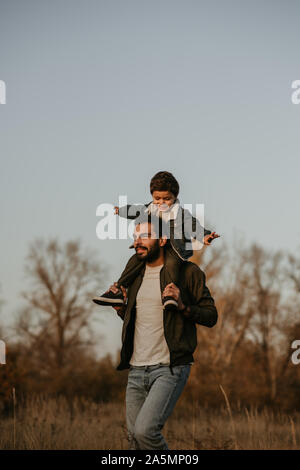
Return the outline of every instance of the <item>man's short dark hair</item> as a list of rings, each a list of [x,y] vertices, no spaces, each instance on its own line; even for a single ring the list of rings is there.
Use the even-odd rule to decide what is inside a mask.
[[[142,214],[135,219],[135,226],[140,225],[138,224],[148,223],[154,226],[154,231],[158,238],[163,237],[167,237],[169,240],[170,236],[170,232],[168,224],[160,217],[159,217],[154,214],[150,213],[147,214]]]
[[[152,195],[154,191],[167,191],[171,192],[177,199],[177,197],[179,193],[179,184],[175,177],[169,172],[165,171],[160,171],[153,176],[150,183],[150,191]]]

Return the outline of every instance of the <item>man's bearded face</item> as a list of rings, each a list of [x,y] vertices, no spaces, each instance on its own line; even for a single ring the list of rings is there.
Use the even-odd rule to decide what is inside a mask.
[[[160,253],[160,245],[159,240],[156,235],[151,224],[149,223],[142,223],[137,226],[134,235],[134,247],[137,255],[140,260],[149,261],[155,261],[159,257]]]

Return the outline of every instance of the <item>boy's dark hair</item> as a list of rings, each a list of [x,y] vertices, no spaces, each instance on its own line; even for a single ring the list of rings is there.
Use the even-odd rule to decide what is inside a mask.
[[[154,230],[158,238],[165,236],[169,239],[170,237],[168,224],[160,217],[159,217],[154,214],[142,214],[136,218],[134,222],[136,226],[143,223],[149,223],[153,225],[154,226]]]
[[[160,171],[153,176],[150,183],[150,191],[152,195],[154,191],[169,191],[177,198],[179,191],[179,184],[176,179],[170,172],[164,171]]]

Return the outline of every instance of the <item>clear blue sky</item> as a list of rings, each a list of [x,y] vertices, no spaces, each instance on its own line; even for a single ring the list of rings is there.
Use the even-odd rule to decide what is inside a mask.
[[[248,242],[257,241],[268,248],[296,250],[300,244],[300,225],[297,207],[299,202],[299,149],[300,105],[291,104],[291,82],[300,78],[299,46],[300,42],[299,16],[300,4],[296,1],[231,1],[125,0],[5,1],[0,2],[0,77],[7,85],[7,105],[0,105],[0,125],[1,251],[0,282],[6,303],[2,313],[6,320],[13,319],[22,302],[18,292],[26,288],[23,266],[29,243],[37,237],[57,236],[61,241],[80,237],[85,245],[97,249],[100,258],[111,267],[107,285],[117,277],[130,253],[127,241],[101,241],[96,238],[96,207],[103,202],[116,203],[119,195],[127,195],[130,202],[150,201],[149,180],[155,172],[166,169],[174,173],[181,185],[180,201],[188,203],[205,203],[206,226],[217,230],[229,243],[236,233],[243,234]],[[106,320],[99,328],[108,338],[100,351],[113,351],[120,345],[121,321],[108,311],[99,313]]]

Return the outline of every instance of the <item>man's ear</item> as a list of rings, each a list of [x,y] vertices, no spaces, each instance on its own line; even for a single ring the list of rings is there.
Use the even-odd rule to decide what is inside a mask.
[[[166,245],[167,241],[167,237],[165,236],[161,237],[160,238],[160,247],[164,247]]]

